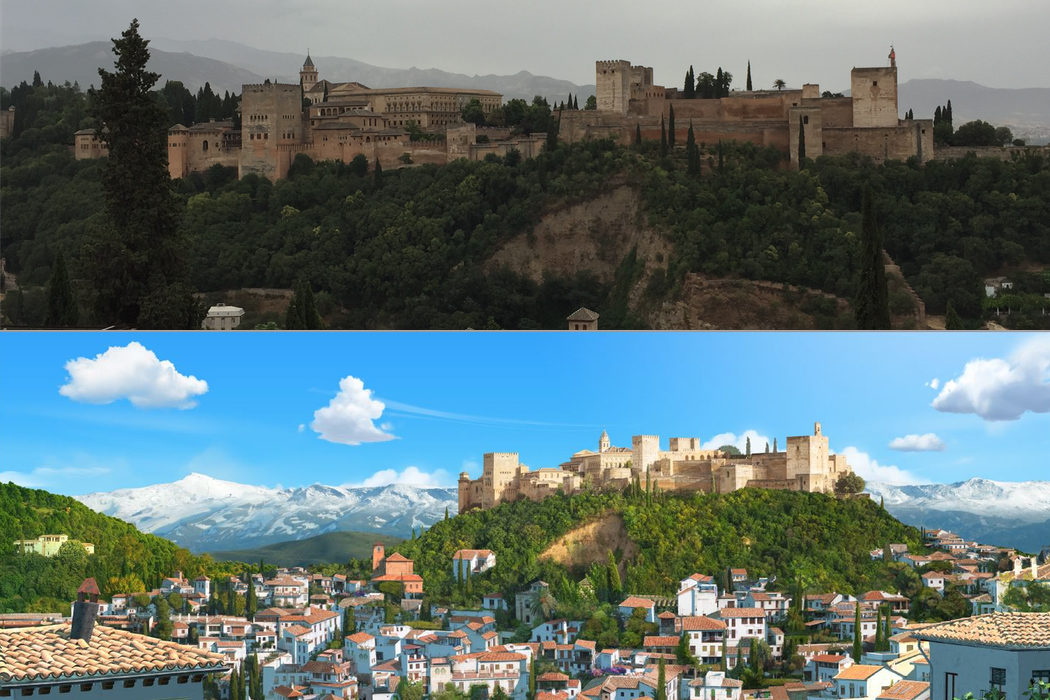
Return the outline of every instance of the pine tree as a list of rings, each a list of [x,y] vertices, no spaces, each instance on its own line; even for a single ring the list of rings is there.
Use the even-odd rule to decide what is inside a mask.
[[[851,655],[855,663],[860,663],[862,652],[861,618],[860,604],[858,600],[855,607],[855,620],[852,651]]]
[[[59,252],[55,259],[51,277],[48,283],[48,307],[45,325],[53,327],[75,327],[78,322],[78,309],[69,280],[63,253]]]
[[[92,112],[109,152],[101,178],[106,206],[106,226],[85,245],[86,273],[96,292],[95,314],[97,322],[135,325],[141,328],[199,328],[205,312],[188,287],[179,222],[180,207],[167,168],[167,111],[151,91],[160,75],[147,70],[149,42],[140,37],[138,20],[133,20],[120,39],[114,39],[115,72],[99,69],[101,86],[92,102]]]
[[[750,60],[747,64],[746,83],[746,89],[749,93],[753,90],[752,83],[751,71]]]
[[[858,291],[855,300],[854,308],[857,327],[862,330],[884,330],[890,327],[887,286],[882,248],[882,236],[875,220],[874,210],[870,188],[865,187],[862,203],[862,248]]]
[[[806,148],[804,124],[802,115],[799,119],[798,155],[798,161],[800,170],[804,167],[804,161],[806,157]]]

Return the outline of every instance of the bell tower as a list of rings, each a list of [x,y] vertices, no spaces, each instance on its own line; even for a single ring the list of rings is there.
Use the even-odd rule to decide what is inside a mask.
[[[304,91],[310,90],[318,81],[318,73],[310,56],[308,50],[308,54],[300,72],[300,78],[301,86]]]
[[[600,437],[599,444],[599,452],[604,453],[610,449],[610,440],[607,431],[603,430]]]

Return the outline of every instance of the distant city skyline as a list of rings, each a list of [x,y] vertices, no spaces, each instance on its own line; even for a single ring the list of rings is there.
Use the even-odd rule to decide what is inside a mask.
[[[614,445],[629,446],[633,434],[659,434],[665,448],[669,437],[697,437],[712,447],[751,440],[754,452],[792,435],[810,434],[817,420],[832,444],[865,479],[898,483],[954,482],[976,477],[1007,481],[1047,479],[1045,455],[1050,452],[1050,337],[1029,334],[585,333],[260,334],[256,333],[8,333],[0,347],[0,479],[72,495],[173,481],[193,472],[250,484],[295,486],[313,483],[371,485],[395,482],[452,487],[461,470],[477,477],[484,451],[516,451],[531,468],[557,466],[578,449],[596,449],[600,432],[607,429]]]
[[[693,6],[670,0],[656,0],[643,6],[622,0],[606,0],[598,12],[592,2],[540,0],[526,4],[494,4],[465,0],[431,3],[397,0],[370,6],[360,14],[338,0],[227,0],[221,3],[186,0],[178,5],[104,0],[83,4],[54,0],[2,0],[2,49],[21,51],[113,38],[137,15],[145,37],[190,40],[224,39],[267,50],[352,58],[377,66],[433,68],[469,74],[512,74],[522,70],[584,84],[594,82],[594,60],[621,58],[654,67],[656,83],[679,88],[688,65],[713,72],[720,66],[734,74],[734,86],[743,87],[747,62],[751,61],[756,88],[769,88],[780,77],[792,88],[811,81],[833,91],[848,89],[850,67],[884,65],[891,43],[896,47],[901,82],[915,78],[949,78],[1005,88],[1050,87],[1050,52],[1043,36],[1050,21],[1050,4],[1008,0],[995,4],[938,0],[921,3],[893,0],[876,3],[845,3],[822,0],[732,2],[724,0]]]

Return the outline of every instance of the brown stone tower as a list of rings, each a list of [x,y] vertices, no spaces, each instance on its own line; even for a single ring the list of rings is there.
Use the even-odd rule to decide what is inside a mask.
[[[300,72],[300,81],[303,91],[309,91],[318,81],[318,73],[310,56],[309,51]]]

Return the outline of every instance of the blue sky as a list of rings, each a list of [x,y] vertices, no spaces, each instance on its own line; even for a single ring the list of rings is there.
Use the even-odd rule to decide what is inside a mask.
[[[697,436],[706,442],[740,442],[752,430],[754,450],[764,449],[764,440],[808,433],[819,420],[834,452],[845,452],[856,470],[867,478],[900,482],[949,482],[977,476],[1008,481],[1050,478],[1050,337],[1023,334],[695,333],[383,333],[74,333],[5,333],[0,348],[0,479],[70,494],[173,481],[193,472],[260,485],[355,484],[401,481],[451,486],[461,470],[479,474],[482,452],[516,450],[530,467],[556,466],[577,449],[596,447],[600,430],[607,429],[614,444],[629,446],[632,434],[660,434],[664,449],[670,436]]]

